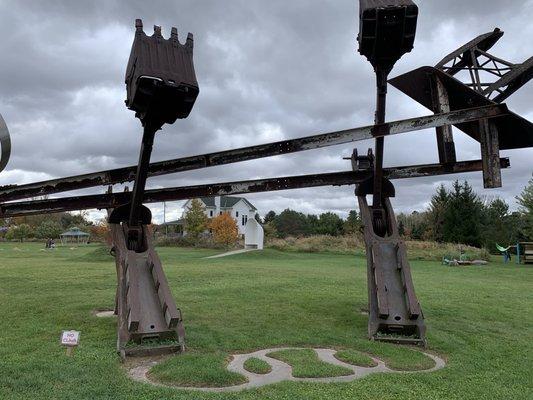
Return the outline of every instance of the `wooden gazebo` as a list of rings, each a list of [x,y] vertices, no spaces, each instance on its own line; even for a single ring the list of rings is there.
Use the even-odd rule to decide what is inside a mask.
[[[87,244],[90,236],[88,233],[82,231],[77,227],[72,227],[67,231],[61,234],[60,233],[60,237],[62,244],[70,243]]]

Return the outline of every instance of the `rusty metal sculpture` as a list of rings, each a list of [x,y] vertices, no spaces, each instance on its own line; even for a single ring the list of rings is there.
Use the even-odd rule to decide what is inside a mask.
[[[0,150],[1,148],[0,155],[0,172],[5,169],[9,161],[10,156],[11,152],[11,141],[8,129],[6,124],[1,114],[0,117]]]
[[[375,125],[170,160],[149,164],[155,134],[163,125],[188,116],[199,93],[192,60],[193,38],[189,35],[184,45],[179,43],[176,29],[172,28],[170,40],[164,39],[158,26],[151,37],[145,36],[141,21],[137,19],[135,38],[126,74],[127,104],[141,121],[144,129],[138,165],[35,183],[0,187],[0,218],[93,208],[107,209],[114,245],[118,280],[115,311],[118,315],[118,350],[124,355],[184,350],[184,332],[181,312],[176,306],[148,231],[152,213],[142,204],[207,196],[262,192],[329,185],[356,185],[356,194],[363,221],[366,246],[369,306],[368,334],[370,339],[425,344],[424,317],[415,293],[405,246],[398,234],[395,216],[389,198],[394,196],[393,179],[483,171],[486,187],[501,186],[500,170],[510,166],[509,158],[500,158],[499,149],[533,147],[533,124],[511,112],[500,102],[532,78],[532,59],[518,66],[490,55],[486,52],[502,36],[499,30],[479,37],[448,56],[435,67],[424,67],[390,80],[391,84],[430,109],[435,115],[385,123],[387,79],[396,61],[413,47],[419,8],[410,0],[361,0],[359,50],[375,67],[377,83],[377,105]],[[351,158],[351,171],[159,189],[145,190],[146,179],[151,177],[351,143],[372,138],[376,140],[375,151],[362,156],[355,149]],[[383,168],[384,137],[429,128],[436,128],[439,164]],[[457,161],[451,126],[457,127],[481,143],[481,160]],[[111,185],[135,181],[133,192],[111,193],[37,200],[23,200],[77,189]],[[10,148],[0,119],[0,140],[3,164]],[[466,85],[453,77],[460,70],[469,70],[473,81]],[[479,80],[480,70],[498,75],[499,79],[491,84]],[[143,347],[147,339],[172,339],[170,344]],[[366,195],[372,195],[372,205],[367,204]],[[138,346],[126,346],[130,341]]]
[[[157,131],[166,123],[172,124],[179,118],[186,118],[191,111],[199,91],[193,64],[193,37],[190,33],[184,46],[178,42],[177,28],[172,28],[170,40],[163,39],[160,26],[155,26],[153,36],[147,36],[143,30],[142,22],[139,18],[136,22],[136,32],[126,73],[127,97],[126,104],[141,121],[144,128],[139,159],[135,175],[133,192],[129,201],[109,212],[109,220],[115,254],[118,284],[114,311],[118,316],[118,349],[123,355],[184,350],[184,332],[181,314],[174,301],[158,256],[155,250],[148,229],[151,219],[151,211],[142,204],[154,138]],[[175,344],[147,348],[127,346],[128,342],[141,343],[147,339],[174,340]]]

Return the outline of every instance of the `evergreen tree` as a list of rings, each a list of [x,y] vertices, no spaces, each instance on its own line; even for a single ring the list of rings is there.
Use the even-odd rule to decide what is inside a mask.
[[[311,215],[307,215],[308,233],[308,234],[313,235],[320,234],[319,231],[319,221],[317,216],[315,215],[309,214]]]
[[[483,243],[485,248],[492,252],[496,252],[496,243],[505,247],[510,244],[516,242],[517,239],[513,228],[510,222],[509,207],[507,203],[499,198],[487,204],[484,210],[483,227]]]
[[[331,212],[327,212],[320,215],[318,219],[318,223],[316,233],[324,235],[337,236],[341,235],[343,232],[343,220],[336,214]]]
[[[443,234],[444,241],[454,243],[460,243],[480,247],[482,242],[481,225],[481,220],[483,209],[483,204],[470,185],[466,181],[462,184],[455,180],[452,190],[449,194],[449,198],[444,215]]]
[[[432,197],[427,215],[428,221],[428,237],[432,240],[439,242],[444,242],[444,235],[443,231],[444,227],[445,212],[448,204],[449,196],[443,184],[441,184],[434,195]]]
[[[533,240],[533,179],[532,177],[524,189],[519,196],[516,197],[519,204],[519,211],[523,220],[521,229],[521,233],[525,239],[529,240]]]
[[[275,212],[271,210],[265,216],[263,221],[265,225],[266,224],[273,222],[276,217],[276,213]]]
[[[421,213],[417,211],[413,211],[413,213],[409,216],[408,220],[410,221],[411,229],[411,238],[415,240],[423,240],[427,239],[428,226],[427,221],[427,217],[426,213]]]
[[[302,213],[297,212],[293,210],[287,209],[274,218],[274,225],[278,233],[278,236],[282,238],[289,236],[304,236],[310,233],[309,224],[307,216]]]
[[[405,234],[405,228],[404,224],[402,220],[401,219],[398,223],[398,231],[399,235],[403,237]]]
[[[358,214],[356,210],[350,210],[349,214],[345,222],[344,221],[344,226],[343,228],[345,233],[348,234],[353,234],[359,232],[360,229],[362,225],[362,223]]]

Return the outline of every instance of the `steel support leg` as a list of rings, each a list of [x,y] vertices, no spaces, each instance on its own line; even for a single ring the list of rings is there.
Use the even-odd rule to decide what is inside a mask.
[[[486,119],[479,121],[482,162],[483,164],[483,179],[485,188],[499,188],[502,186],[501,169],[499,158],[499,140],[498,129],[494,123]]]
[[[122,357],[137,355],[154,355],[171,352],[177,352],[185,350],[185,334],[180,310],[176,306],[158,256],[154,248],[147,226],[141,226],[141,237],[144,249],[142,252],[131,250],[127,247],[128,229],[126,224],[110,224],[115,254],[118,282],[115,313],[118,317],[118,329],[117,349]],[[157,342],[147,346],[143,346],[148,340]],[[157,344],[158,340],[166,343]]]
[[[394,212],[388,198],[384,199],[383,205],[386,211],[389,234],[384,237],[376,234],[373,228],[373,216],[365,196],[359,196],[358,200],[363,226],[367,260],[367,273],[369,310],[368,331],[369,338],[374,340],[413,344],[425,346],[426,342],[425,337],[426,328],[422,311],[414,290],[405,244],[399,236]]]

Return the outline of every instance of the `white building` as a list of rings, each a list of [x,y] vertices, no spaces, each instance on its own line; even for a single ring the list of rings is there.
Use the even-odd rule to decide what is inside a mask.
[[[254,219],[257,213],[257,209],[249,201],[242,197],[228,196],[217,196],[215,197],[203,197],[196,199],[200,201],[205,208],[205,212],[208,217],[211,218],[218,216],[225,212],[230,214],[233,217],[237,224],[239,234],[244,236],[246,226],[248,219]],[[188,200],[183,207],[184,209],[184,215],[190,209],[192,200]]]

